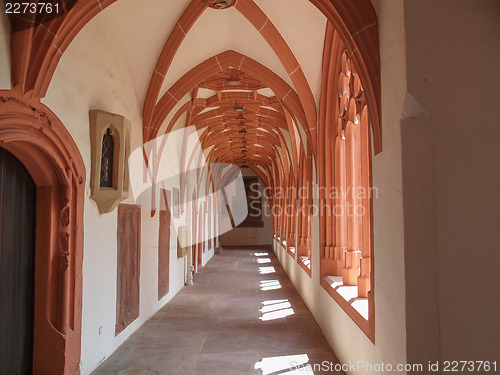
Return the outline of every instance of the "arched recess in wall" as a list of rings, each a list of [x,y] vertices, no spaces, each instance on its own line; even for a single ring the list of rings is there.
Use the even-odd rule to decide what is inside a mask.
[[[372,149],[371,145],[370,124],[375,139],[376,137],[377,118],[373,119],[370,114],[379,112],[379,102],[375,102],[375,112],[370,107],[370,93],[376,92],[372,86],[365,87],[353,54],[349,50],[349,46],[335,26],[329,22],[327,26],[324,49],[322,83],[319,123],[320,139],[326,140],[319,143],[319,200],[321,209],[320,216],[320,282],[323,287],[374,343],[375,337],[374,276],[371,162]],[[347,299],[345,292],[348,288],[352,292]]]
[[[58,375],[79,373],[81,338],[82,274],[83,246],[83,222],[85,175],[85,167],[78,149],[72,138],[58,118],[44,106],[36,102],[25,102],[21,96],[9,91],[0,91],[0,146],[10,152],[22,162],[36,184],[37,196],[36,218],[34,338],[33,363],[36,373]]]

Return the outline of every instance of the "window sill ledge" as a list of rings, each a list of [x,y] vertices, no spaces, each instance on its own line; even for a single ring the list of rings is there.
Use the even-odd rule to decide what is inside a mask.
[[[298,263],[303,270],[307,273],[310,278],[311,276],[311,261],[308,257],[304,256],[299,256],[298,259]]]
[[[311,268],[311,263],[310,259],[307,258],[309,257],[304,256],[300,256],[299,259],[304,265],[306,267],[309,269]]]
[[[322,279],[333,289],[348,303],[367,321],[369,317],[369,309],[368,298],[357,298],[358,293],[357,286],[351,286],[343,285],[342,278],[341,276],[326,276]]]
[[[367,336],[375,344],[375,331],[374,318],[373,299],[370,304],[370,298],[357,298],[357,286],[344,286],[342,282],[342,277],[336,276],[325,276],[321,278],[321,285],[323,288],[337,303],[354,322]]]

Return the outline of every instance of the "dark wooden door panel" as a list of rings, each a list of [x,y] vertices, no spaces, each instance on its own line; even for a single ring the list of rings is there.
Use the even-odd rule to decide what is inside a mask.
[[[21,374],[32,374],[33,328],[34,294],[34,251],[35,205],[36,187],[30,176],[21,163],[15,157],[0,147],[0,375]]]

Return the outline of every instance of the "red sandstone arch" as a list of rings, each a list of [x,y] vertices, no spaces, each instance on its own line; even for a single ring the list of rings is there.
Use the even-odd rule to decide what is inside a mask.
[[[39,98],[44,97],[53,74],[62,55],[74,38],[88,22],[102,10],[118,0],[80,0],[71,11],[52,22],[47,26],[16,33],[11,36],[12,66],[12,77],[13,87],[19,87],[23,92]],[[380,90],[380,61],[378,49],[378,40],[377,17],[369,0],[346,1],[340,0],[310,0],[328,19],[339,33],[352,55],[353,61],[366,90],[374,139],[375,153],[380,152],[382,148],[381,135]],[[192,0],[168,39],[153,74],[144,107],[144,123],[147,128],[152,118],[152,110],[155,104],[154,93],[161,89],[162,79],[160,71],[167,69],[186,34],[205,8],[200,1]],[[262,26],[264,19],[260,9],[251,1],[240,0],[237,7],[253,24]],[[271,25],[263,35],[277,52],[277,46],[283,47]],[[289,58],[294,54],[276,52],[286,67],[294,65]],[[309,121],[311,118],[311,107],[305,104],[304,108]],[[298,92],[302,93],[303,79],[300,76]],[[310,98],[306,99],[301,93],[301,100],[310,102]],[[31,55],[36,48],[36,56]]]
[[[239,70],[244,71],[253,76],[259,76],[264,83],[274,91],[278,98],[282,100],[284,107],[297,118],[302,126],[306,126],[307,122],[306,117],[298,96],[292,88],[282,79],[269,69],[252,59],[234,51],[226,51],[207,60],[191,70],[170,87],[157,104],[150,129],[144,128],[144,139],[149,140],[155,137],[165,118],[179,101],[193,88],[207,77],[221,70],[232,67],[239,67]],[[308,142],[311,142],[310,137]]]
[[[339,33],[341,39],[349,51],[355,67],[359,75],[366,94],[373,134],[374,152],[378,153],[382,151],[381,104],[380,60],[377,16],[374,9],[369,0],[344,1],[340,0],[309,0],[323,13],[332,24],[335,31]]]
[[[24,101],[20,95],[9,91],[0,91],[0,146],[10,151],[23,163],[31,175],[37,187],[35,271],[35,313],[34,367],[39,374],[79,374],[81,335],[82,276],[81,272],[83,257],[83,213],[85,182],[85,167],[77,147],[64,126],[50,110],[36,101]]]
[[[274,156],[273,149],[279,145],[283,146],[284,142],[282,135],[276,134],[273,139],[267,139],[260,143],[267,145],[259,150],[251,145],[247,145],[248,151],[255,151],[255,155],[260,153],[261,157],[268,156]],[[206,149],[219,144],[224,144],[220,139],[220,134],[212,135],[205,130],[200,136],[200,143],[204,150]],[[227,148],[215,148],[210,151],[209,156],[214,154],[215,149],[221,157],[225,162],[230,162],[237,165],[242,165],[238,160],[242,158],[233,154],[235,153],[227,152]],[[254,156],[248,158],[249,162],[251,160],[255,161],[260,159],[254,155]],[[249,137],[248,141],[256,140],[255,137]],[[240,149],[241,145],[236,143],[235,148]],[[283,150],[283,154],[289,154],[289,150]],[[191,159],[189,163],[191,163]]]
[[[307,123],[302,124],[311,135],[312,145],[316,147],[316,105],[307,80],[295,56],[279,32],[262,10],[251,0],[240,0],[236,5],[236,9],[261,33],[281,61],[295,86],[306,115]],[[167,71],[179,47],[188,31],[196,21],[203,11],[200,7],[201,2],[191,3],[181,17],[177,26],[170,35],[165,44],[152,76],[144,105],[144,123],[147,127],[152,120],[153,112]]]
[[[73,39],[94,16],[117,0],[80,0],[74,8],[48,27],[38,28],[35,36],[33,29],[13,34],[11,38],[12,64],[12,77],[13,87],[19,87],[23,92],[39,98],[44,97],[49,84],[60,58]],[[369,0],[346,1],[342,0],[309,0],[321,11],[336,28],[352,54],[354,63],[361,77],[363,85],[367,91],[367,97],[374,136],[375,153],[380,152],[382,148],[381,135],[380,90],[380,61],[378,49],[378,40],[377,17]],[[169,38],[156,67],[168,67],[185,35],[204,9],[200,1],[193,0],[183,16]],[[144,123],[149,124],[155,102],[153,93],[161,88],[161,76],[154,72],[150,86],[153,90],[149,93],[144,112]],[[245,11],[251,4],[243,2],[239,7]],[[31,55],[34,48],[38,50],[36,60]],[[254,16],[254,22],[262,21],[262,16]],[[35,41],[44,41],[43,45],[33,45]],[[281,54],[281,58],[287,59]],[[270,32],[269,36],[275,32]]]
[[[156,104],[164,81],[164,77],[186,35],[197,20],[206,9],[201,1],[192,0],[182,15],[166,41],[164,46],[161,52],[152,75],[144,103],[143,116],[143,120],[144,124],[150,124],[153,118],[154,110]]]
[[[316,104],[308,82],[304,74],[300,65],[289,46],[271,21],[253,0],[241,0],[236,3],[236,8],[241,14],[245,16],[266,40],[278,57],[285,68],[295,87],[303,107],[307,121],[306,128],[306,134],[309,134],[312,141],[312,146],[313,154],[315,154],[317,139],[317,132],[316,128],[317,118],[317,114]]]
[[[216,121],[213,119],[221,115],[225,115],[225,110],[233,108],[236,102],[245,103],[246,107],[254,105],[258,107],[256,114],[283,121],[277,121],[273,124],[285,130],[289,130],[289,125],[285,123],[288,119],[277,99],[273,101],[272,99],[258,94],[256,100],[251,93],[223,93],[220,99],[215,95],[206,99],[197,98],[186,102],[177,110],[167,126],[166,133],[170,132],[183,114],[190,111],[191,120],[189,122],[198,128],[202,128],[209,125],[215,129],[220,123],[220,119]],[[217,107],[210,111],[200,114],[201,111],[209,107]],[[264,105],[277,109],[274,111],[259,106]]]
[[[180,99],[193,89],[193,99],[183,104],[175,114],[167,127],[166,131],[167,135],[183,113],[188,112],[188,118],[187,123],[195,125],[198,130],[205,129],[209,126],[212,131],[220,127],[220,120],[210,121],[213,117],[219,115],[225,102],[231,102],[232,109],[235,101],[247,99],[250,103],[254,102],[263,104],[274,103],[273,99],[253,94],[235,93],[228,93],[220,94],[208,99],[200,99],[195,97],[195,91],[198,84],[215,73],[237,66],[240,71],[245,71],[251,76],[258,75],[266,77],[262,81],[269,85],[277,95],[285,98],[284,104],[293,115],[301,120],[305,118],[298,96],[289,85],[274,73],[253,60],[233,51],[227,51],[206,61],[193,69],[185,75],[171,87],[156,106],[153,130],[151,128],[149,133],[144,132],[144,139],[153,139],[157,136],[159,129],[165,118],[177,104]],[[269,125],[278,126],[286,130],[290,130],[287,120],[291,122],[291,115],[283,116],[283,110],[274,111],[259,109],[259,111],[266,111],[269,116],[282,118],[283,124],[281,125],[275,121]],[[228,145],[223,132],[213,137],[218,140],[220,145]],[[216,105],[220,108],[201,114],[199,113],[208,105]],[[285,142],[276,142],[273,146],[282,147]],[[312,141],[309,137],[306,141],[311,149]],[[265,138],[272,137],[274,133],[270,132]],[[229,159],[239,165],[235,160],[233,152],[233,157]],[[257,140],[252,134],[247,138]],[[276,135],[282,139],[282,135],[279,131]],[[273,127],[263,126],[271,131]],[[203,132],[205,137],[211,132]],[[288,153],[288,147],[284,152]],[[266,139],[260,138],[261,142]],[[271,149],[274,144],[270,143]],[[210,143],[205,147],[209,147]]]

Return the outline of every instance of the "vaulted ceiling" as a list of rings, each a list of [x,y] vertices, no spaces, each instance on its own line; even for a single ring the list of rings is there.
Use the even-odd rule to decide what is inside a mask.
[[[293,161],[290,137],[302,139],[305,148],[314,146],[314,138],[306,131],[316,123],[317,102],[320,92],[322,55],[326,23],[326,17],[309,2],[301,0],[281,1],[264,1],[240,0],[226,9],[213,9],[206,6],[200,0],[189,3],[172,27],[153,70],[145,99],[143,119],[145,125],[144,138],[148,140],[180,126],[195,125],[198,131],[208,159],[240,165],[246,165],[264,172],[285,153],[287,162]],[[302,129],[302,138],[298,132],[298,126]],[[295,143],[293,147],[301,147],[301,143]]]
[[[193,125],[197,130],[208,161],[220,161],[249,166],[262,176],[269,175],[276,166],[297,167],[299,155],[314,155],[317,151],[318,110],[322,85],[323,51],[327,21],[334,24],[353,56],[364,62],[360,74],[365,81],[378,69],[377,61],[369,59],[370,49],[377,46],[368,36],[350,38],[374,24],[368,0],[357,0],[365,6],[357,7],[355,1],[329,0],[250,0],[222,1],[230,6],[225,9],[213,9],[202,0],[150,1],[124,0],[66,0],[69,13],[39,27],[12,35],[13,86],[37,99],[44,97],[61,56],[82,29],[91,27],[97,19],[123,43],[123,53],[131,67],[130,78],[134,83],[136,97],[143,103],[143,141],[146,142],[172,130]],[[372,82],[376,92],[378,82]]]

